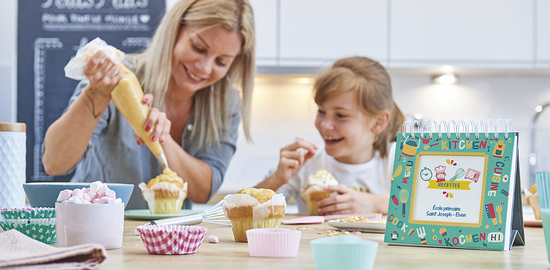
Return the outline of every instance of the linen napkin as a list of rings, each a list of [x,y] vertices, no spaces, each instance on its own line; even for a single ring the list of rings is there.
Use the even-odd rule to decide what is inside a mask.
[[[16,230],[11,230],[0,233],[0,269],[75,269],[95,269],[105,261],[107,257],[106,249],[101,244],[88,244],[69,247],[63,247],[57,248],[35,240],[27,236]]]

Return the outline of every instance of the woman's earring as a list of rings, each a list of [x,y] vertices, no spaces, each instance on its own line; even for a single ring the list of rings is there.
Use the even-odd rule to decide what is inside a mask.
[[[230,82],[230,78],[226,73],[226,78],[227,82]]]
[[[214,91],[214,88],[212,84],[210,88],[211,88],[211,93],[215,92]]]

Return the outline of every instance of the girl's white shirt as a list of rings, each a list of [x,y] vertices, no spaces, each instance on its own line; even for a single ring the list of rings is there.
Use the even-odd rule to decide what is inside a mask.
[[[276,193],[282,193],[285,197],[287,201],[294,196],[300,212],[307,212],[307,208],[301,198],[301,193],[307,186],[307,181],[308,177],[318,170],[325,169],[334,176],[334,177],[342,185],[364,192],[368,192],[372,194],[383,194],[390,193],[391,179],[396,146],[395,141],[388,145],[388,154],[385,158],[381,158],[379,151],[376,151],[374,156],[369,162],[358,164],[348,164],[340,162],[327,154],[324,147],[320,149],[316,153],[289,182],[278,189]]]

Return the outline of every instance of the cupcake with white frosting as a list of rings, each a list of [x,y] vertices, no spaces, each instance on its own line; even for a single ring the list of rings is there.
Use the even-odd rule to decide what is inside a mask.
[[[309,185],[302,191],[301,196],[303,201],[307,207],[310,215],[319,215],[318,211],[317,202],[326,198],[330,197],[333,192],[327,191],[325,189],[326,186],[338,185],[339,183],[331,174],[324,169],[316,171],[313,175],[309,175],[307,183]]]

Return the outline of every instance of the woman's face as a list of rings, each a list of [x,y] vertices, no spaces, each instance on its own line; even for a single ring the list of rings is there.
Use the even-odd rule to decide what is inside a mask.
[[[373,144],[375,135],[371,131],[375,121],[358,110],[355,100],[355,96],[352,91],[348,91],[330,98],[318,106],[318,111],[315,123],[317,129],[324,140],[327,154],[333,157],[338,161],[349,164],[357,164],[366,162],[372,158],[373,153]]]
[[[194,92],[211,85],[224,77],[228,71],[236,56],[239,54],[242,43],[242,38],[238,32],[232,32],[220,26],[208,28],[192,26],[183,26],[180,31],[173,50],[173,60],[171,76],[172,87],[178,90]]]

